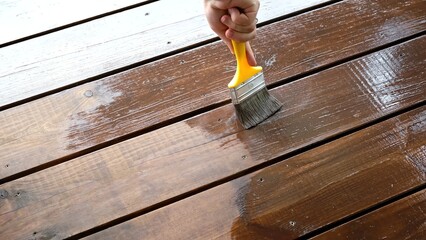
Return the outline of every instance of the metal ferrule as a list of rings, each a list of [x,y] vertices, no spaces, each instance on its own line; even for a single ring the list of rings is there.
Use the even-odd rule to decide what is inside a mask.
[[[263,74],[264,73],[260,72],[248,80],[239,85],[235,88],[230,88],[231,96],[231,97],[233,104],[238,104],[246,99],[256,93],[263,88],[266,87]]]

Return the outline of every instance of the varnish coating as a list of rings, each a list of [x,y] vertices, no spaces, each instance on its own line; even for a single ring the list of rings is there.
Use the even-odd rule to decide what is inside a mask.
[[[424,166],[426,153],[424,147],[426,143],[426,106],[416,110],[373,126],[258,171],[144,215],[91,236],[87,239],[121,239],[125,236],[129,239],[216,239],[242,239],[246,240],[269,239],[295,239],[319,228],[356,213],[425,183]],[[378,221],[378,224],[387,225],[388,221]],[[333,237],[324,239],[339,239]]]
[[[320,236],[313,238],[314,240],[343,239],[423,239],[426,232],[426,190],[421,191],[375,211],[322,234]]]
[[[11,182],[5,184],[1,187],[13,196],[19,193],[19,198],[9,197],[1,208],[0,223],[6,227],[2,235],[14,238],[27,237],[33,230],[42,233],[55,229],[58,237],[73,235],[168,199],[245,170],[267,161],[278,158],[301,148],[351,129],[421,101],[425,93],[426,89],[420,80],[424,76],[410,74],[418,68],[418,58],[423,59],[425,53],[417,50],[424,42],[426,38],[422,37],[404,44],[380,51],[310,77],[283,86],[272,91],[285,105],[283,109],[264,123],[249,131],[245,131],[237,124],[230,104],[193,118],[132,139]],[[406,64],[393,69],[398,73],[398,79],[389,74],[389,67],[399,56],[401,51],[405,52],[404,58]],[[373,82],[377,77],[387,82],[386,89],[381,88],[384,82]],[[387,69],[380,72],[382,62],[388,62]],[[368,69],[377,69],[375,76],[367,74]],[[385,96],[393,96],[393,100],[381,101]],[[19,231],[24,226],[30,231]],[[410,175],[415,184],[418,180]],[[12,217],[17,215],[23,217],[18,219]],[[359,77],[362,73],[366,77]],[[423,143],[413,140],[417,144]]]
[[[0,147],[0,165],[9,167],[0,169],[0,178],[7,177],[43,164],[69,157],[73,153],[86,150],[103,143],[167,121],[211,105],[229,100],[229,94],[226,85],[232,77],[235,65],[234,60],[222,43],[216,43],[111,76],[92,83],[85,84],[2,112],[0,123],[3,128],[3,136]],[[344,2],[266,26],[259,30],[259,36],[254,44],[259,62],[263,66],[267,82],[276,83],[326,65],[404,37],[426,27],[422,22],[415,20],[423,16],[423,12],[419,11],[414,1],[402,6],[392,2],[395,6],[390,5],[389,1],[382,0],[368,6],[351,4]],[[389,17],[401,13],[406,13],[406,18],[395,27],[405,28],[400,31],[382,26]],[[394,63],[383,56],[383,60],[396,65],[405,58],[401,49],[401,56],[397,56],[399,60]],[[375,84],[374,79],[364,84],[367,88],[365,94],[376,89],[367,89],[370,84]],[[372,14],[374,8],[385,13],[384,15]],[[366,74],[372,74],[375,70],[373,65]],[[356,11],[365,8],[365,16]],[[315,34],[317,41],[310,41]],[[334,45],[328,44],[335,39]],[[379,58],[377,65],[381,65]],[[422,91],[422,87],[415,90]],[[379,30],[383,35],[377,34]],[[281,37],[284,32],[286,37]]]
[[[417,238],[422,235],[422,211],[412,206],[422,206],[424,198],[416,198],[425,188],[426,95],[425,68],[425,29],[424,1],[364,0],[329,1],[323,0],[295,1],[263,1],[259,19],[263,26],[253,44],[259,63],[263,66],[271,92],[285,104],[282,110],[254,129],[245,132],[236,121],[226,85],[233,75],[235,65],[233,57],[220,42],[205,44],[214,36],[205,23],[200,0],[180,1],[164,0],[84,23],[0,49],[0,239],[75,239],[87,236],[97,239],[286,239],[336,233],[350,237],[351,230],[373,225],[366,234],[380,237]],[[171,3],[185,6],[185,11],[175,11]],[[25,99],[40,93],[47,96],[37,100]],[[56,88],[74,83],[74,88],[60,91]],[[86,78],[110,76],[84,84]],[[408,224],[400,224],[401,219],[413,220]],[[170,51],[183,51],[167,58]],[[116,70],[124,65],[129,71]],[[104,10],[100,6],[89,13]],[[111,70],[120,72],[109,76]]]

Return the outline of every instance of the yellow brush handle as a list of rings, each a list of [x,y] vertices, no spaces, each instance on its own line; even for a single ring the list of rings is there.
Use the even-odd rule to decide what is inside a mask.
[[[233,40],[232,39],[232,43],[237,62],[237,67],[236,72],[233,79],[232,80],[228,85],[229,88],[234,88],[252,77],[258,73],[262,71],[262,67],[258,66],[251,66],[249,65],[247,60],[245,42],[237,42]]]

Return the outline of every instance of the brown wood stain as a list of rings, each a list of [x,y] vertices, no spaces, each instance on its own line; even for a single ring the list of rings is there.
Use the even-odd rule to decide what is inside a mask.
[[[79,153],[95,148],[100,144],[157,126],[162,126],[179,117],[207,107],[229,101],[229,94],[226,85],[233,73],[234,60],[221,43],[215,43],[210,45],[127,71],[50,96],[3,112],[0,124],[3,128],[3,143],[0,147],[0,167],[9,164],[9,168],[0,168],[0,179],[8,177],[44,164],[61,161]],[[254,44],[260,62],[265,68],[265,73],[268,83],[277,83],[335,62],[413,34],[426,27],[422,21],[423,13],[417,6],[418,2],[413,1],[401,6],[398,1],[390,2],[377,1],[369,7],[360,12],[355,10],[364,7],[352,3],[344,2],[269,25],[259,30],[259,36]],[[400,32],[394,28],[383,28],[387,18],[398,14],[402,11],[405,15],[404,22],[399,22]],[[313,37],[306,32],[316,31],[321,23],[323,26],[317,36],[318,42],[309,40]],[[339,39],[331,47],[329,43],[335,38]],[[94,96],[88,97],[84,94],[90,90]],[[311,89],[320,89],[320,85],[311,85]],[[370,14],[381,10],[385,15]],[[377,35],[377,30],[387,34],[383,36]],[[282,32],[286,32],[286,38],[281,37]],[[375,82],[361,83],[367,86]],[[344,32],[350,28],[350,34]],[[306,105],[302,97],[300,102]],[[302,24],[305,31],[300,31]],[[402,61],[405,56],[398,56]],[[368,88],[364,91],[375,91]],[[320,16],[330,16],[325,19]],[[342,23],[348,24],[343,28]]]
[[[163,239],[167,238],[184,239],[257,239],[269,239],[280,236],[278,239],[294,239],[329,224],[368,208],[423,185],[426,181],[423,168],[419,168],[419,163],[424,163],[424,158],[419,155],[414,161],[407,161],[407,156],[422,150],[426,140],[426,128],[423,124],[426,120],[426,107],[417,109],[316,148],[256,172],[228,182],[170,205],[164,207],[90,236],[87,239],[120,239],[123,235],[130,238]],[[419,225],[417,221],[413,223],[413,228]],[[417,209],[411,211],[421,214]]]
[[[426,44],[425,0],[351,0],[261,1],[258,36],[252,43],[259,64],[263,66],[270,93],[285,104],[280,111],[255,128],[246,131],[237,122],[226,85],[235,71],[234,59],[222,42],[213,42],[215,36],[206,23],[201,0],[124,1],[116,4],[110,1],[96,2],[99,7],[89,8],[90,0],[84,3],[87,8],[74,12],[69,6],[83,5],[80,1],[57,4],[47,0],[26,4],[33,11],[26,13],[20,0],[1,2],[7,25],[14,27],[13,32],[5,28],[0,39],[0,239],[234,239],[307,239],[373,238],[420,239],[425,233],[426,124],[426,52],[422,50]],[[45,22],[42,18],[43,12],[48,12],[46,16],[63,15]],[[133,4],[140,6],[108,13]],[[27,20],[26,29],[18,27]]]
[[[355,239],[359,238],[368,239],[420,239],[424,238],[426,231],[426,190],[421,191],[389,205],[361,217],[313,238],[314,239]]]
[[[422,74],[411,75],[414,70],[422,67],[419,63],[425,53],[416,50],[424,44],[425,38],[421,38],[386,49],[273,90],[272,93],[285,103],[284,109],[259,126],[249,131],[244,131],[235,122],[232,105],[227,105],[196,117],[112,146],[5,184],[1,187],[7,191],[14,189],[25,190],[24,201],[19,201],[12,198],[1,209],[0,221],[8,227],[3,234],[12,238],[24,237],[28,233],[17,230],[24,225],[32,231],[40,232],[44,229],[60,228],[62,236],[66,236],[81,232],[113,220],[118,217],[147,208],[153,205],[254,167],[261,163],[282,157],[292,152],[332,137],[422,101],[425,89]],[[391,94],[381,88],[381,83],[364,86],[364,83],[381,76],[378,71],[374,76],[359,78],[358,66],[368,62],[372,69],[377,69],[384,56],[400,57],[398,49],[403,49],[407,55],[403,56],[405,64],[394,69],[398,74],[397,78],[388,80],[387,89],[393,89],[392,94],[394,101],[379,101],[382,97]],[[332,164],[324,164],[318,169],[338,178],[332,181],[340,182],[339,168],[334,169]],[[337,184],[338,190],[331,188],[332,192],[348,191],[356,182],[352,180],[344,184]],[[314,174],[314,169],[295,166],[289,173],[297,176],[299,170]],[[297,187],[289,191],[303,194],[311,190]],[[363,153],[361,145],[359,151],[350,148],[345,156],[351,156],[353,151]],[[17,214],[26,217],[13,221],[8,218]],[[399,168],[401,173],[407,168],[392,165],[391,171]],[[412,185],[419,181],[413,177],[417,172],[413,173],[406,179],[413,179]],[[69,224],[70,216],[76,216],[79,220]],[[298,212],[305,212],[306,205],[302,204]],[[294,177],[286,180],[295,183],[299,181]],[[235,217],[231,217],[228,221],[230,228]],[[62,203],[56,207],[52,207],[52,203]],[[313,196],[307,200],[313,201],[317,196]],[[289,221],[301,222],[291,218]],[[352,175],[353,165],[349,169]],[[212,203],[206,201],[207,207]],[[388,75],[384,71],[383,78]],[[222,121],[217,121],[220,115]]]

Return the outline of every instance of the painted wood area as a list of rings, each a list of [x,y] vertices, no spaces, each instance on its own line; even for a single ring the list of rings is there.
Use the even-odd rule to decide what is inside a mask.
[[[269,92],[284,104],[281,110],[253,129],[245,130],[237,121],[227,86],[235,71],[235,61],[223,43],[219,42],[208,26],[203,11],[202,0],[115,1],[104,1],[99,8],[90,7],[93,1],[77,1],[61,4],[48,0],[25,4],[25,0],[0,0],[0,18],[14,23],[16,27],[0,38],[0,44],[11,41],[0,48],[0,239],[316,239],[418,239],[425,235],[426,139],[426,64],[426,2],[422,0],[355,0],[261,1],[257,37],[252,43],[258,63],[263,67]],[[34,27],[19,29],[25,21],[31,22]],[[70,6],[87,6],[78,12]]]
[[[321,140],[326,139],[408,106],[421,102],[424,98],[426,91],[422,75],[412,79],[411,72],[424,67],[415,65],[421,59],[425,59],[425,53],[417,51],[418,47],[425,43],[426,37],[422,38],[378,52],[307,78],[276,89],[272,92],[285,104],[283,111],[274,116],[270,121],[250,131],[243,131],[235,122],[232,106],[228,105],[196,117],[112,146],[3,185],[3,190],[17,198],[11,198],[3,208],[0,222],[7,230],[2,233],[13,238],[25,238],[35,231],[47,236],[52,229],[62,229],[56,233],[61,237],[74,234],[108,222],[120,216],[129,214],[135,211],[148,208],[154,204],[185,193],[254,167],[261,163],[271,161]],[[398,79],[388,79],[389,69],[380,77],[384,82],[373,83],[383,62],[392,69],[392,63],[401,53],[405,51],[407,60],[412,56],[412,61],[405,61],[407,69],[398,68]],[[381,89],[373,95],[372,90],[385,82],[393,92],[385,92]],[[362,77],[361,73],[368,74],[368,66],[375,70],[375,76],[371,78]],[[15,221],[9,217],[16,215],[23,216]],[[385,101],[390,96],[399,102],[397,106],[393,100]],[[21,231],[24,225],[29,231]],[[62,204],[52,206],[53,202]],[[324,86],[320,90],[316,86]],[[104,217],[92,219],[100,215]]]
[[[292,239],[303,236],[314,230],[408,190],[425,184],[424,165],[419,167],[419,162],[424,164],[426,153],[424,147],[426,143],[426,106],[417,110],[366,129],[276,164],[191,197],[89,237],[93,239],[122,239],[126,237],[133,239],[213,239],[217,238],[254,240],[261,239]],[[421,210],[415,210],[421,214]]]
[[[77,83],[134,64],[195,45],[211,40],[214,36],[205,19],[202,0],[187,0],[183,1],[167,0],[162,0],[143,6],[95,20],[13,45],[1,48],[0,61],[0,89],[5,90],[9,94],[0,96],[0,107],[6,106],[68,85]],[[289,1],[289,7],[284,7],[280,1],[272,0],[263,1],[259,16],[260,23],[328,1],[324,0]]]
[[[361,217],[335,229],[329,231],[313,239],[353,239],[357,238],[370,239],[420,239],[424,238],[426,231],[426,226],[425,222],[426,216],[426,189],[389,205],[367,215]]]
[[[104,143],[142,130],[164,125],[171,120],[213,105],[222,105],[229,100],[228,89],[223,87],[232,77],[234,69],[234,61],[222,43],[213,43],[205,46],[85,84],[4,111],[0,123],[4,130],[1,148],[0,165],[9,166],[0,170],[0,179],[16,176],[38,166],[71,158],[73,154],[81,154]],[[398,24],[402,31],[395,31],[395,28],[383,28],[383,24],[391,15],[396,15],[402,10],[395,6],[390,6],[383,0],[374,5],[377,9],[365,8],[365,16],[355,11],[359,6],[345,2],[268,25],[259,29],[259,36],[254,43],[259,63],[264,67],[268,84],[284,82],[299,75],[308,73],[343,60],[357,54],[365,53],[380,46],[414,34],[420,29],[426,30],[426,23],[414,24],[421,14],[409,14],[415,10],[415,5],[405,5],[403,13],[407,13],[406,24]],[[370,15],[372,11],[386,11],[386,15]],[[314,35],[320,41],[309,41]],[[285,32],[286,38],[279,37]],[[328,44],[337,38],[333,45]],[[302,25],[306,31],[300,31]],[[323,14],[329,18],[322,18]]]

